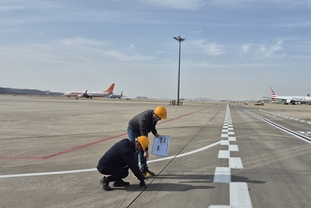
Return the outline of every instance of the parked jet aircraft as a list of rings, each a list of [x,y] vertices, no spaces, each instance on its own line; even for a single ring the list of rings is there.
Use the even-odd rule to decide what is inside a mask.
[[[297,104],[303,103],[307,103],[311,104],[311,98],[309,93],[307,96],[277,96],[271,87],[270,88],[270,92],[272,101],[273,100],[279,100],[283,102],[285,104],[289,104],[289,103],[294,105]]]
[[[122,90],[121,94],[112,94],[111,93],[110,98],[115,98],[113,99],[117,98],[121,99],[123,96],[123,92]]]
[[[77,98],[75,99],[82,98],[92,99],[92,97],[109,97],[109,95],[113,94],[113,90],[115,85],[115,83],[112,83],[110,87],[106,90],[99,92],[88,92],[88,90],[84,91],[70,91],[65,93],[64,96],[67,96],[68,98],[73,97]]]

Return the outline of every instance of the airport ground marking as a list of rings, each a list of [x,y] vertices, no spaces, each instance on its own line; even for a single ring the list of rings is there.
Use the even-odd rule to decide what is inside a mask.
[[[30,156],[18,157],[7,156],[9,157],[4,156],[0,156],[0,159],[45,159],[58,155],[70,152],[79,149],[95,144],[112,139],[122,136],[126,135],[128,133],[125,133],[118,135],[100,140],[83,145],[63,151],[45,156]],[[69,174],[76,173],[89,172],[96,171],[96,168],[92,168],[88,169],[73,170],[65,171],[48,172],[34,173],[17,174],[5,175],[0,175],[0,179],[7,178],[21,177],[38,176],[52,175]],[[148,161],[148,163],[158,162],[161,161],[168,160],[185,156],[199,152],[210,148],[219,145],[221,142],[221,140],[210,145],[185,153],[177,155],[166,157]],[[207,107],[194,112],[183,115],[171,120],[174,120],[178,118],[198,112],[206,109],[210,107]]]
[[[12,159],[31,160],[39,160],[48,159],[57,156],[75,151],[81,149],[100,143],[105,141],[121,137],[127,135],[127,132],[118,135],[103,139],[92,142],[75,147],[61,151],[47,155],[39,156],[0,156],[0,159]],[[180,116],[174,118],[159,122],[157,125],[160,125],[164,123],[178,119],[207,109],[217,105],[216,103],[215,105],[206,107]]]
[[[304,120],[298,120],[300,119],[290,117],[283,115],[271,112],[264,110],[258,110],[266,113],[267,113],[269,114],[265,114],[270,117],[272,116],[270,115],[274,115],[288,119],[303,122],[301,123],[306,123],[311,124],[311,122],[308,122]]]
[[[279,129],[289,134],[306,142],[311,144],[311,138],[292,130],[282,126],[270,120],[259,115],[249,111],[244,111],[251,115],[257,118],[258,119],[263,121],[269,124],[274,127]]]
[[[236,208],[234,207],[252,208],[252,205],[248,189],[247,183],[243,182],[231,182],[231,169],[244,169],[241,158],[237,157],[231,157],[230,154],[231,151],[239,151],[238,145],[229,143],[233,141],[236,141],[236,137],[230,136],[231,135],[235,135],[230,111],[228,104],[227,106],[224,125],[221,135],[221,138],[227,138],[227,140],[222,139],[220,145],[224,145],[228,146],[228,150],[219,150],[218,157],[224,159],[228,159],[229,167],[216,167],[215,170],[213,183],[229,183],[229,205],[210,205],[209,208]]]
[[[0,179],[7,178],[24,177],[37,176],[56,175],[66,174],[79,173],[97,171],[97,169],[95,168],[90,168],[88,169],[72,170],[64,171],[48,172],[32,173],[18,174],[4,175],[0,175]],[[148,164],[151,163],[163,161],[186,156],[197,153],[201,151],[203,151],[218,145],[220,144],[220,141],[214,143],[195,150],[181,154],[167,157],[156,159],[148,161]]]
[[[46,159],[60,155],[67,153],[84,148],[109,140],[117,138],[123,136],[127,135],[127,133],[122,133],[124,134],[121,134],[107,138],[99,140],[85,144],[75,147],[65,150],[51,154],[43,156],[0,156],[0,159],[33,159],[39,160]]]

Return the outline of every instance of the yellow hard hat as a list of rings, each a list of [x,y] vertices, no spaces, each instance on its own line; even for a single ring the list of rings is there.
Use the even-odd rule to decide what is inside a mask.
[[[167,110],[162,106],[158,106],[154,111],[154,113],[162,119],[166,119],[167,117]]]
[[[147,148],[149,144],[149,139],[145,136],[140,136],[138,137],[137,138],[137,139],[141,146],[144,151],[145,151],[146,147]]]

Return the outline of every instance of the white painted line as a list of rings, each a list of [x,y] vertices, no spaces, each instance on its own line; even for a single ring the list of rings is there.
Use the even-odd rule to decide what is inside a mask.
[[[233,128],[232,124],[228,129],[228,135],[221,134],[221,137],[228,137],[228,140],[221,140],[221,145],[228,145],[228,151],[224,150],[220,150],[218,154],[218,158],[227,158],[228,156],[229,162],[229,167],[216,167],[213,182],[218,183],[229,183],[230,187],[229,189],[230,205],[210,205],[209,208],[252,208],[252,206],[248,189],[247,183],[240,182],[234,183],[231,182],[231,168],[238,168],[243,169],[242,158],[230,157],[230,151],[239,151],[238,145],[230,145],[229,141],[236,141],[236,138],[229,135],[234,135]],[[227,105],[227,108],[225,122],[230,118],[231,120],[229,105]]]
[[[229,145],[229,141],[227,140],[221,140],[220,143],[220,145]]]
[[[230,156],[230,151],[226,150],[219,150],[218,157],[219,158],[229,158]]]
[[[229,159],[229,167],[235,169],[242,169],[244,168],[242,162],[241,158],[237,157],[232,157],[230,158]]]
[[[247,183],[243,182],[232,182],[234,183],[230,183],[230,207],[235,208],[252,208],[252,205],[248,189],[248,187]]]
[[[33,173],[20,174],[4,175],[0,175],[0,179],[5,178],[24,177],[35,176],[54,175],[66,174],[77,173],[86,172],[97,171],[97,169],[95,168],[91,168],[89,169],[72,170],[66,171],[49,172]],[[192,151],[185,153],[173,156],[161,158],[153,160],[148,161],[148,163],[151,163],[161,161],[168,160],[172,159],[176,157],[177,158],[185,156],[199,152],[210,148],[220,144],[220,141],[209,145]]]
[[[3,178],[7,178],[22,177],[37,176],[54,175],[65,174],[78,173],[85,172],[89,172],[97,170],[96,168],[93,168],[89,169],[76,170],[64,171],[48,172],[31,173],[21,174],[4,175],[0,175],[0,179]]]
[[[245,112],[250,113],[248,114],[252,115],[257,118],[275,127],[276,128],[277,128],[289,134],[306,142],[311,144],[310,138],[307,139],[307,140],[300,135],[298,135],[291,130],[284,127],[269,120],[265,119],[258,115],[250,112],[248,111]]]
[[[231,141],[236,141],[236,137],[230,137],[229,135],[228,140]]]
[[[215,171],[214,178],[213,182],[216,183],[230,183],[231,181],[231,169],[228,167],[216,167]]]
[[[239,151],[238,145],[229,145],[229,151]]]
[[[222,132],[228,132],[228,129],[223,129]]]

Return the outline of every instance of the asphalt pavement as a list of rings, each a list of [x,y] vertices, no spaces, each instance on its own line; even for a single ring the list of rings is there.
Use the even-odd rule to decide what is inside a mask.
[[[238,103],[195,102],[185,101],[182,106],[169,105],[170,101],[108,99],[100,98],[75,100],[61,97],[47,97],[0,95],[0,207],[22,207],[26,208],[47,207],[158,207],[204,207],[217,208],[236,207],[240,208],[263,207],[309,207],[311,203],[310,195],[311,189],[311,105],[291,105],[269,104],[260,107],[252,104]],[[147,189],[139,187],[139,182],[131,172],[125,180],[132,184],[127,187],[112,187],[112,191],[103,191],[98,181],[103,177],[95,168],[100,157],[116,142],[127,137],[126,129],[128,121],[137,114],[147,109],[153,109],[161,104],[168,110],[168,118],[159,122],[157,126],[159,135],[170,135],[170,143],[167,157],[151,154],[148,163],[149,169],[156,173],[155,177],[146,179]],[[151,145],[154,137],[149,134]]]

